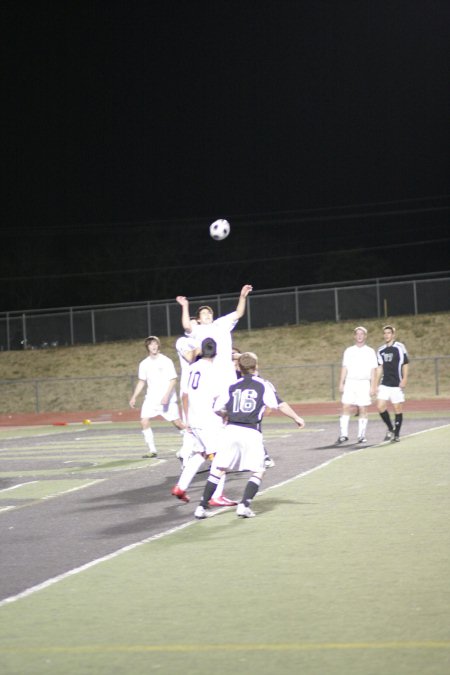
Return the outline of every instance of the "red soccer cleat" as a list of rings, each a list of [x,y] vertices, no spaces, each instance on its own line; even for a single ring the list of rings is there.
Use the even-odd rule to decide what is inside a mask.
[[[188,502],[190,501],[190,497],[187,495],[186,491],[182,490],[178,485],[176,485],[172,488],[171,493],[172,495],[177,497],[179,499],[187,503]]]
[[[229,499],[223,495],[218,497],[210,499],[208,503],[211,506],[235,506],[239,502]]]

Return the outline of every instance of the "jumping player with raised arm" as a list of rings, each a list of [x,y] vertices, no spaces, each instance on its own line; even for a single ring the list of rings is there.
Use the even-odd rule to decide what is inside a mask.
[[[189,300],[183,296],[177,296],[176,300],[181,305],[182,311],[181,319],[183,328],[186,334],[196,340],[198,345],[198,352],[200,352],[200,343],[209,336],[215,340],[217,347],[216,364],[221,367],[223,372],[224,384],[230,383],[236,380],[236,375],[231,356],[232,352],[232,342],[231,333],[239,320],[245,314],[248,294],[253,290],[251,285],[247,284],[241,288],[239,299],[235,311],[215,319],[212,308],[208,306],[199,307],[196,314],[197,326],[192,326],[189,310]]]

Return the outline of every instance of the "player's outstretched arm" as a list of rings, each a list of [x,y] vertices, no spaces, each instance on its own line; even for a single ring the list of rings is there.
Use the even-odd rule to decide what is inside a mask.
[[[296,423],[299,428],[304,428],[305,424],[304,420],[294,411],[288,403],[282,402],[277,408],[285,415],[291,418]]]
[[[236,308],[236,312],[238,316],[238,319],[242,318],[245,312],[246,308],[246,299],[249,294],[253,289],[252,285],[247,284],[242,287],[240,294],[239,300]]]
[[[184,331],[188,334],[192,333],[192,328],[190,319],[189,308],[189,303],[188,299],[184,296],[177,296],[176,301],[180,304],[182,309],[181,320],[182,326]]]

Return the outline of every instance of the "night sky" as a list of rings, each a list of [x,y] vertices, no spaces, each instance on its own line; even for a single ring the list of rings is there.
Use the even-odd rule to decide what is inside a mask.
[[[450,149],[450,3],[446,0],[315,0],[311,2],[281,0],[89,1],[36,2],[5,2],[2,6],[4,83],[3,132],[6,212],[2,218],[1,311],[135,301],[238,291],[243,283],[252,283],[258,289],[449,270]],[[231,221],[232,233],[225,242],[213,242],[208,236],[208,224],[221,216]]]

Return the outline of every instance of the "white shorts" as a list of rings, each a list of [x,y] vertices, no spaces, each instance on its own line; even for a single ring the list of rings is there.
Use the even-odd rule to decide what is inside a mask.
[[[192,452],[205,454],[205,456],[215,454],[221,446],[221,437],[224,428],[221,423],[220,426],[214,425],[203,428],[192,428],[192,434],[190,434],[193,438]]]
[[[171,422],[180,418],[180,413],[176,399],[171,400],[168,405],[164,406],[160,404],[155,404],[155,402],[146,398],[145,397],[141,410],[141,419],[148,419],[160,416],[166,420]]]
[[[378,389],[377,395],[377,399],[385,401],[389,401],[395,404],[402,403],[405,401],[405,397],[403,389],[399,387],[391,387],[383,385],[380,385]]]
[[[264,462],[265,454],[262,435],[259,431],[232,424],[226,425],[221,436],[221,446],[214,459],[211,470],[215,468],[243,471],[249,471],[253,473],[264,472],[265,468]]]
[[[365,407],[371,405],[370,386],[370,380],[357,380],[351,379],[345,381],[341,402],[346,405],[352,405]]]

